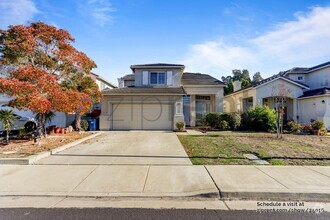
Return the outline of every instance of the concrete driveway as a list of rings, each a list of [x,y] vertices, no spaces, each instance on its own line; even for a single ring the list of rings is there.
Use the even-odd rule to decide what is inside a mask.
[[[150,165],[164,164],[175,165],[192,165],[192,164],[175,133],[171,132],[153,131],[109,131],[88,141],[48,157],[37,162],[37,164],[108,164],[127,164]]]

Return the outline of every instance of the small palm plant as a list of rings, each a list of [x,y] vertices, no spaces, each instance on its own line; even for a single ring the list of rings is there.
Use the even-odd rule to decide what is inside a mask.
[[[3,124],[4,129],[6,133],[5,139],[5,143],[8,144],[9,144],[9,134],[11,129],[14,125],[14,120],[16,120],[16,116],[14,114],[12,110],[0,110],[0,120]]]

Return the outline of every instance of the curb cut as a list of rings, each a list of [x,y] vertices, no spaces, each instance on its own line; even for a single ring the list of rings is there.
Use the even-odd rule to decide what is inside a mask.
[[[1,158],[0,161],[0,165],[29,165],[34,164],[39,160],[48,157],[61,151],[65,150],[81,143],[87,140],[91,139],[100,135],[104,133],[105,132],[100,131],[83,138],[69,143],[53,149],[48,151],[38,153],[25,158]]]

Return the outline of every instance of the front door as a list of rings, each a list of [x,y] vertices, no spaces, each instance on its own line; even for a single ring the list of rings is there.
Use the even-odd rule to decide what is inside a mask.
[[[184,121],[186,126],[190,126],[190,96],[184,96],[183,99],[183,107]]]
[[[211,105],[210,96],[196,96],[196,125],[199,126],[203,124],[201,124],[201,120],[206,114],[210,113],[211,107]]]

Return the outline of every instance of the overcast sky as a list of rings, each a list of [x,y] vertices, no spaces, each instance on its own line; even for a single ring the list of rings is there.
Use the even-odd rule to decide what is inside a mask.
[[[294,0],[289,1],[269,0],[250,1],[188,0],[52,0],[0,0],[0,28],[5,29],[12,24],[26,24],[30,21],[35,21],[39,20],[69,31],[76,40],[75,46],[84,52],[95,61],[98,66],[94,71],[117,85],[117,78],[131,72],[129,65],[136,64],[160,62],[169,63],[179,63],[186,65],[186,71],[208,73],[218,78],[231,74],[232,69],[248,69],[251,75],[259,70],[264,78],[285,70],[297,66],[307,67],[330,61],[330,1]]]

